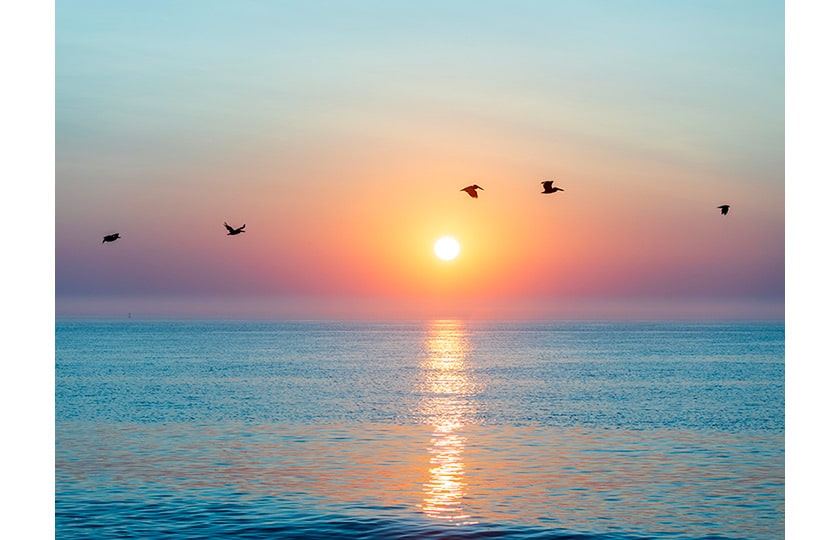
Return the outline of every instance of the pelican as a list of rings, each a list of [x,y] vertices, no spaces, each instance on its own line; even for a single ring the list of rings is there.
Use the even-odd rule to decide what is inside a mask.
[[[470,197],[474,198],[478,198],[477,188],[478,189],[484,190],[482,188],[476,184],[473,184],[460,190],[468,193]]]
[[[543,189],[542,193],[547,194],[553,193],[557,191],[565,191],[561,188],[555,187],[553,187],[553,181],[548,180],[550,181],[545,181],[541,182]]]
[[[730,207],[730,205],[726,204],[716,207],[719,208],[721,212],[722,215],[727,215]]]
[[[228,235],[236,235],[240,233],[244,232],[245,224],[244,224],[240,227],[235,229],[229,225],[225,222],[224,225],[228,232]]]
[[[120,238],[120,237],[119,233],[113,233],[115,234],[110,234],[103,237],[102,243],[111,242],[113,242]]]

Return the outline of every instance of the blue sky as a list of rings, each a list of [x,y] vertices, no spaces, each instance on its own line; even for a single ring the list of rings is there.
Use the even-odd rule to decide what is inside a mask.
[[[275,297],[279,314],[291,315],[307,296],[314,304],[394,301],[403,305],[433,296],[441,301],[421,313],[526,313],[575,317],[572,305],[614,303],[676,306],[719,302],[720,309],[686,309],[684,316],[781,317],[784,303],[784,6],[783,2],[177,2],[80,2],[56,5],[56,295],[61,314],[93,313],[64,306],[110,297],[125,312],[126,297],[201,296]],[[461,237],[464,254],[446,276],[425,258],[429,244],[446,231]],[[519,198],[546,176],[568,184],[572,208],[547,210],[539,198]],[[479,179],[492,187],[469,222],[458,199],[440,196]],[[222,219],[252,224],[234,260],[214,235]],[[556,250],[544,250],[536,238],[549,229],[573,231]],[[108,253],[90,240],[121,229],[125,238]],[[725,201],[734,205],[725,233],[714,208]],[[547,291],[535,288],[539,271],[557,274]],[[671,316],[681,310],[644,308],[637,316]],[[599,314],[592,306],[576,316]],[[408,198],[394,189],[408,187]]]

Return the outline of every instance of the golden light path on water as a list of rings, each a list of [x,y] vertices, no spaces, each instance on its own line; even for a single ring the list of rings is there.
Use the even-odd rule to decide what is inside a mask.
[[[426,396],[422,404],[422,410],[435,428],[431,440],[428,478],[423,487],[422,511],[429,517],[459,523],[468,523],[469,516],[463,506],[463,500],[468,490],[464,477],[465,468],[463,456],[467,440],[460,432],[466,418],[476,411],[472,398],[478,391],[478,385],[471,379],[467,363],[469,344],[462,322],[456,321],[436,321],[428,328],[425,345],[427,353],[422,365],[422,392]]]

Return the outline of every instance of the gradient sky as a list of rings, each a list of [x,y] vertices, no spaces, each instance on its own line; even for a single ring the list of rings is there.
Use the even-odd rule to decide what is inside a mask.
[[[395,2],[383,1],[216,2],[61,2],[55,4],[56,316],[217,317],[784,318],[785,274],[784,1],[467,1]],[[436,260],[431,246],[445,233],[461,241],[461,256],[449,263]],[[222,222],[247,226],[245,235],[226,237]],[[565,192],[541,195],[540,181],[550,178]],[[458,190],[474,182],[485,188],[476,201]],[[101,237],[114,231],[123,239],[103,246]],[[720,216],[717,205],[732,204],[729,216]]]

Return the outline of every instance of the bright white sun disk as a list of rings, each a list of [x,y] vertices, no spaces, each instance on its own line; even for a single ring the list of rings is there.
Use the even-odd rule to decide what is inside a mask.
[[[460,246],[457,240],[452,237],[446,236],[437,240],[434,247],[434,251],[438,258],[448,261],[457,257],[460,251]]]

